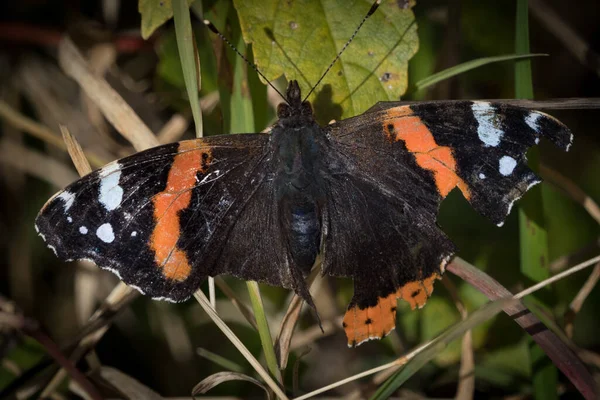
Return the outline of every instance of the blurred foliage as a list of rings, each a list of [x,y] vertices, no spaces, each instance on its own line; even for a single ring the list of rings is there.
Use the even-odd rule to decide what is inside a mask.
[[[421,91],[404,92],[434,73],[467,61],[515,53],[515,3],[465,0],[457,2],[429,1],[384,1],[310,98],[322,122],[359,114],[380,100],[406,100],[514,98],[515,94],[514,62],[489,63]],[[372,2],[366,0],[313,2],[198,0],[192,4],[192,22],[201,68],[200,104],[218,92],[218,101],[203,112],[204,135],[261,131],[274,121],[278,96],[268,89],[251,67],[200,22],[201,13],[281,90],[288,79],[299,79],[304,94],[315,83],[356,28]],[[107,79],[151,126],[163,126],[174,112],[192,121],[177,45],[170,1],[122,2],[113,22],[99,1],[80,5],[55,0],[46,4],[25,1],[12,8],[0,4],[0,39],[8,44],[0,52],[0,95],[28,116],[56,129],[56,123],[41,105],[43,85],[36,97],[24,88],[23,66],[34,58],[55,67],[55,47],[45,39],[68,31],[84,50],[91,50],[98,27],[117,43],[131,29],[150,39],[131,51],[119,50],[114,68],[106,73]],[[116,278],[89,265],[60,263],[32,231],[34,214],[57,188],[41,176],[33,177],[11,164],[0,163],[0,292],[9,302],[39,321],[59,344],[67,343],[116,283]],[[224,368],[196,355],[199,346],[242,366],[244,374],[256,377],[249,365],[194,302],[172,305],[139,298],[120,312],[94,352],[102,364],[115,367],[165,396],[188,396],[196,383]],[[332,334],[320,336],[293,350],[283,379],[291,392],[296,366],[301,394],[367,369],[389,362],[461,320],[447,289],[438,281],[433,296],[421,311],[411,311],[407,304],[399,304],[397,329],[388,338],[348,350],[339,321],[352,294],[351,281],[326,279],[315,300],[321,314],[338,327]],[[437,222],[458,246],[460,256],[480,268],[514,292],[533,283],[520,269],[519,220],[514,210],[501,230],[476,213],[460,195],[454,191],[443,203]],[[527,334],[503,314],[474,328],[476,399],[533,394],[532,369]],[[530,52],[550,54],[531,60],[535,99],[599,96],[599,76],[581,64],[534,18],[530,18]],[[600,202],[600,142],[596,133],[598,111],[569,110],[552,113],[573,129],[576,142],[568,155],[543,142],[539,147],[539,162],[569,178],[593,199]],[[591,247],[588,256],[598,252],[599,226],[582,207],[557,188],[544,182],[541,186],[548,246],[547,274],[553,274],[552,262]],[[460,341],[455,341],[406,381],[402,387],[428,397],[453,397],[456,389],[461,352]],[[25,336],[3,328],[0,322],[0,391],[44,358],[44,348]],[[573,344],[596,354],[600,351],[600,292],[596,287],[574,319]],[[547,2],[596,49],[600,41],[599,12],[593,1],[581,2],[580,9],[556,0]],[[584,272],[554,284],[549,294],[541,296],[546,316],[564,329],[567,308],[590,272]],[[217,311],[258,359],[264,361],[260,337],[218,289]],[[132,152],[110,128],[102,137],[93,129],[72,132],[96,151],[117,158]],[[287,290],[260,286],[271,331],[276,333],[291,296]],[[0,140],[14,140],[67,166],[68,158],[36,140],[1,125]],[[486,302],[486,298],[471,286],[450,275],[466,308],[472,313]],[[216,387],[208,394],[261,397],[262,390],[248,383],[234,381]],[[1,28],[15,22],[23,23],[27,31],[41,26],[52,30],[37,35],[39,42],[25,42],[4,34]],[[56,101],[71,105],[73,116],[62,117],[69,121],[88,118],[77,96],[68,98],[68,81],[63,92],[50,90]],[[310,310],[304,310],[294,338],[303,336],[316,325]],[[246,304],[250,304],[245,283],[227,277],[226,281]],[[577,393],[564,377],[558,377],[564,399]],[[38,394],[56,369],[36,375]],[[336,397],[360,387],[354,383],[328,393]],[[365,397],[378,388],[364,385]],[[101,142],[85,142],[90,136],[102,138]],[[600,365],[589,365],[597,377]],[[94,365],[88,357],[82,368]],[[193,129],[186,130],[185,137],[193,137]],[[289,3],[287,11],[276,10]],[[308,346],[313,351],[301,357]]]

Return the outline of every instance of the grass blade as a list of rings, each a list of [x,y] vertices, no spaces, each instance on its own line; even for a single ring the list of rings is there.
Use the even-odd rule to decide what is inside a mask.
[[[194,293],[194,296],[204,310],[231,342],[240,352],[252,366],[274,393],[281,399],[288,399],[284,392],[242,342],[225,323],[212,308],[208,299],[200,289]]]
[[[195,124],[196,137],[203,137],[202,115],[199,100],[199,90],[201,86],[200,61],[198,57],[193,34],[188,4],[186,0],[173,0],[172,4],[176,37],[179,54],[188,97]]]
[[[260,338],[268,367],[272,375],[276,377],[280,383],[282,381],[281,372],[278,367],[277,359],[275,355],[274,347],[264,309],[258,283],[254,281],[248,281],[247,284],[249,294],[253,308]]]
[[[523,200],[519,208],[520,256],[522,273],[536,283],[549,277],[549,270],[547,266],[549,258],[547,230],[545,225],[543,196],[541,188],[537,186]],[[540,347],[531,340],[530,347],[530,359],[535,397],[539,399],[557,399],[558,371]],[[528,0],[517,0],[515,48],[517,54],[529,53]],[[533,99],[533,87],[530,60],[520,60],[515,63],[515,94],[517,98],[528,99]],[[529,165],[535,170],[539,170],[539,151],[536,147],[529,153],[530,159]]]
[[[528,59],[532,57],[542,56],[546,56],[546,54],[512,54],[506,55],[480,58],[466,62],[444,70],[429,76],[415,83],[416,90],[421,90],[438,83],[442,81],[471,70],[491,63],[513,60],[517,60]],[[529,63],[529,59],[524,61]]]

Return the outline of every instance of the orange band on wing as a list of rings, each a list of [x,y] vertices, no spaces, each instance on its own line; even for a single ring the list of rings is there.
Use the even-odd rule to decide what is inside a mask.
[[[395,328],[396,318],[396,299],[400,298],[410,303],[412,309],[423,307],[433,291],[433,282],[442,277],[437,273],[433,273],[432,275],[421,280],[409,282],[402,286],[393,293],[385,297],[379,297],[376,306],[361,309],[356,305],[347,310],[342,324],[346,334],[349,346],[353,347],[371,339],[381,339],[391,332]]]
[[[198,172],[205,172],[206,167],[210,164],[212,157],[209,149],[199,148],[196,140],[181,142],[168,175],[167,184],[164,190],[153,198],[155,227],[150,238],[150,247],[155,253],[155,261],[162,269],[162,273],[166,278],[178,281],[184,281],[191,273],[191,267],[185,253],[176,246],[181,233],[181,226],[179,216],[179,212],[189,206],[191,199],[191,190],[196,184],[196,176]]]
[[[450,147],[438,145],[428,128],[418,116],[413,115],[412,110],[407,106],[391,108],[386,114],[384,124],[384,129],[390,140],[403,140],[408,151],[414,154],[418,165],[423,168],[433,172],[436,185],[440,194],[444,197],[457,185],[466,199],[470,200],[470,192],[468,186],[457,174],[457,164]]]

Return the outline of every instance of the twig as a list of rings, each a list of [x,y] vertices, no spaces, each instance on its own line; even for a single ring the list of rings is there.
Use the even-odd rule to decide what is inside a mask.
[[[555,99],[538,101],[534,100],[520,99],[479,99],[476,101],[482,101],[503,103],[523,107],[528,109],[545,110],[567,110],[596,109],[600,109],[600,98],[564,98],[560,99]],[[368,110],[370,112],[379,111],[382,107],[401,106],[421,103],[423,101],[399,101],[395,102],[380,102]],[[437,102],[448,104],[465,101],[466,100],[445,100]]]
[[[39,328],[39,324],[35,321],[27,318],[8,313],[0,312],[0,324],[4,324],[20,330],[35,340],[43,346],[48,354],[60,365],[65,369],[68,373],[92,399],[101,400],[102,398],[93,385],[89,381],[75,366],[71,361],[66,358],[54,341],[50,338]]]

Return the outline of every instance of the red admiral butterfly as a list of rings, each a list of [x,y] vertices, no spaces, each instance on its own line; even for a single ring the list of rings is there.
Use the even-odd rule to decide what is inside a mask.
[[[397,297],[406,300],[414,308],[423,306],[456,248],[435,222],[440,203],[456,186],[477,211],[500,226],[516,200],[541,180],[527,167],[525,153],[544,136],[566,151],[573,137],[567,128],[550,115],[504,104],[466,101],[422,103],[405,107],[383,102],[363,114],[325,126],[316,124],[310,104],[302,99],[297,81],[290,81],[285,104],[279,105],[277,121],[269,134],[222,135],[164,145],[115,161],[71,184],[48,201],[36,219],[36,229],[58,257],[67,260],[90,259],[102,268],[112,271],[127,284],[156,299],[179,302],[188,299],[207,277],[224,274],[291,289],[314,307],[305,279],[319,252],[323,253],[322,273],[334,276],[349,277],[354,280],[354,294],[343,321],[349,345],[357,345],[369,339],[382,338],[394,329]]]

